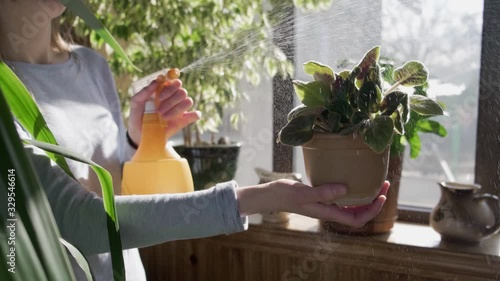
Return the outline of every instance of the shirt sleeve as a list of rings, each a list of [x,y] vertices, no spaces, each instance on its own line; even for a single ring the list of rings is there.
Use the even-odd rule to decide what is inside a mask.
[[[181,194],[136,195],[132,196],[115,196],[115,201],[120,229],[123,249],[144,247],[168,241],[213,236],[221,234],[229,234],[246,230],[248,226],[247,217],[241,217],[238,210],[238,204],[235,191],[237,187],[236,181],[219,184],[207,190]],[[32,146],[26,146],[26,151],[33,164],[43,186],[60,232],[62,237],[80,249],[86,255],[90,255],[109,252],[106,216],[102,199],[75,180],[70,177],[41,150]],[[23,137],[28,136],[16,123],[18,130]]]
[[[134,156],[136,149],[129,144],[126,136],[127,128],[124,122],[122,114],[120,98],[118,92],[114,78],[114,77],[108,64],[102,56],[95,54],[96,65],[94,67],[100,72],[99,79],[101,79],[101,84],[103,88],[103,93],[105,98],[108,102],[109,108],[115,122],[118,126],[119,132],[118,137],[119,139],[117,140],[120,146],[121,150],[121,163],[123,164]],[[95,52],[91,50],[93,53]]]

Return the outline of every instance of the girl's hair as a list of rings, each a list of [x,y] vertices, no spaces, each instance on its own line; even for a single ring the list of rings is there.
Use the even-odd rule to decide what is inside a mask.
[[[52,47],[61,52],[70,52],[70,46],[73,42],[69,30],[66,30],[62,36],[61,31],[61,17],[57,17],[57,18],[52,19],[51,26],[52,30],[51,39],[51,43]],[[0,60],[5,59],[6,59],[4,54],[3,53],[1,49],[0,52]]]
[[[54,48],[61,52],[70,52],[70,46],[72,43],[71,35],[68,29],[62,36],[61,29],[61,17],[57,17],[52,20],[52,26],[51,43]]]

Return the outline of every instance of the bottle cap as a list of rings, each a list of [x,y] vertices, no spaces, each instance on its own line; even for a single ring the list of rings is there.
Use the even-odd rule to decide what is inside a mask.
[[[145,115],[147,113],[153,113],[157,112],[156,107],[155,101],[152,99],[151,99],[147,101],[145,105],[145,113],[144,111]]]

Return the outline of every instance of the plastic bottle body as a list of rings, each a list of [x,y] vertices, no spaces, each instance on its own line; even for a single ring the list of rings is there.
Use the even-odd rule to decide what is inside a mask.
[[[160,194],[169,193],[182,193],[194,191],[192,177],[184,175],[190,174],[190,169],[186,159],[166,159],[166,160],[139,162],[127,162],[124,167],[124,174],[122,184],[122,195],[129,195]]]
[[[122,190],[122,195],[145,194],[181,193],[194,191],[194,187],[191,172],[187,160],[180,157],[167,142],[165,134],[165,130],[160,121],[157,113],[153,112],[144,114],[143,122],[141,142],[137,151],[133,158],[129,162],[125,163],[123,171]]]

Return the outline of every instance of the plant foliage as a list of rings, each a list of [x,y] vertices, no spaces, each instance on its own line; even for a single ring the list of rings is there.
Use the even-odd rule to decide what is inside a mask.
[[[394,134],[404,135],[410,120],[415,120],[443,114],[443,109],[438,103],[424,95],[415,94],[411,95],[399,90],[398,86],[415,87],[421,87],[426,84],[428,77],[428,70],[420,61],[409,61],[389,73],[382,68],[379,62],[380,52],[380,46],[376,46],[367,52],[358,64],[352,70],[344,70],[338,73],[334,72],[330,67],[318,62],[311,61],[304,64],[304,69],[306,73],[312,76],[313,80],[308,82],[298,81],[293,81],[295,92],[302,103],[290,112],[288,118],[289,122],[281,129],[277,141],[290,146],[299,146],[311,140],[316,132],[345,135],[358,134],[362,136],[366,144],[377,153],[384,151],[390,144]],[[422,130],[445,133],[444,129],[427,120],[425,124],[420,122]],[[383,81],[387,82],[390,86],[385,87]]]
[[[10,68],[2,61],[0,61],[0,89],[3,93],[7,103],[14,116],[25,129],[37,140],[57,145],[57,141],[47,125],[45,120],[38,108],[33,98],[26,87]],[[69,176],[74,177],[64,157],[51,153],[46,154],[65,171]]]
[[[3,280],[29,280],[66,281],[75,280],[67,255],[58,239],[60,235],[48,201],[42,187],[30,161],[25,152],[14,125],[13,118],[0,89],[0,154],[2,158],[0,165],[2,172],[0,179],[0,197],[3,208],[0,212],[0,237],[2,241],[0,246]]]
[[[133,62],[146,74],[170,67],[184,68],[181,77],[183,84],[195,102],[193,108],[202,112],[202,119],[185,131],[186,144],[200,143],[200,134],[207,131],[216,133],[218,127],[224,122],[224,113],[248,95],[237,86],[243,79],[256,86],[265,77],[279,74],[286,76],[293,72],[293,65],[280,48],[288,42],[276,43],[273,37],[278,23],[289,20],[285,11],[295,5],[307,8],[327,6],[332,0],[268,1],[252,1],[236,0],[230,1],[208,0],[155,1],[137,0],[133,1],[99,0],[89,0],[88,4],[112,34],[120,40],[125,50]],[[132,80],[145,75],[137,73],[122,57],[112,54],[110,58],[110,64],[117,77]],[[90,41],[93,48],[99,48],[104,41],[96,32],[68,16],[65,20],[70,20],[76,34],[85,41]],[[228,118],[235,128],[244,117],[238,112]],[[122,88],[121,95],[123,109],[128,109],[129,96]]]

